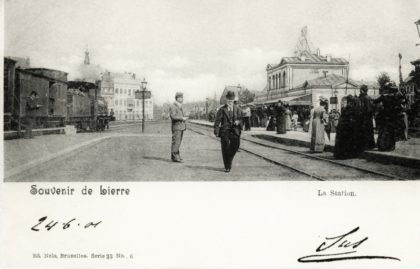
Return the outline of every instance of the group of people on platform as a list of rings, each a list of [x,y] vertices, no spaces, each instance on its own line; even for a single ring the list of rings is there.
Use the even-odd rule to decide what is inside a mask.
[[[242,108],[244,130],[247,131],[251,129],[251,127],[265,128],[270,131],[276,131],[280,125],[282,130],[280,133],[285,133],[285,131],[293,130],[297,130],[298,122],[302,119],[306,119],[309,121],[310,110],[302,107],[302,109],[297,110],[293,110],[286,104],[280,102],[274,104],[258,106],[257,107],[244,105]]]
[[[343,100],[341,113],[333,108],[328,114],[328,99],[320,98],[318,107],[301,110],[300,114],[296,111],[291,111],[288,105],[280,101],[274,106],[270,106],[256,109],[260,113],[255,122],[259,123],[267,121],[266,130],[275,131],[279,134],[284,134],[288,130],[296,130],[299,120],[302,119],[304,130],[307,129],[310,135],[310,152],[323,152],[326,144],[326,133],[329,140],[331,132],[336,132],[334,151],[334,157],[340,159],[355,158],[365,151],[376,147],[381,151],[394,151],[397,140],[408,140],[408,121],[407,112],[408,103],[403,94],[399,92],[398,87],[392,82],[388,82],[382,90],[379,98],[373,99],[367,95],[368,89],[366,85],[362,85],[358,96],[348,95]],[[250,109],[241,109],[235,102],[235,93],[230,91],[226,95],[227,102],[217,110],[214,123],[214,134],[220,138],[223,161],[226,173],[231,171],[232,161],[239,148],[241,133],[245,125],[245,130],[249,130],[253,122],[253,114]],[[176,101],[170,108],[170,114],[172,121],[172,134],[171,159],[175,162],[182,162],[179,150],[184,132],[186,128],[185,122],[187,118],[182,110],[183,93],[177,93],[175,97]],[[379,135],[375,143],[374,131],[375,127]]]
[[[310,133],[311,139],[310,150],[313,152],[323,152],[325,145],[325,133],[329,134],[333,125],[336,129],[336,134],[334,150],[334,157],[338,159],[344,159],[357,157],[366,150],[370,150],[377,147],[379,151],[390,151],[394,150],[397,141],[408,139],[407,103],[403,95],[398,91],[398,87],[392,82],[388,82],[382,92],[379,98],[374,100],[367,95],[368,88],[365,84],[361,86],[359,96],[348,95],[344,100],[344,104],[341,113],[338,117],[337,125],[331,123],[331,119],[335,120],[337,115],[330,116],[326,111],[328,103],[326,99],[321,98],[318,106],[311,111],[311,120]],[[376,143],[374,136],[374,125],[375,123],[378,135]]]

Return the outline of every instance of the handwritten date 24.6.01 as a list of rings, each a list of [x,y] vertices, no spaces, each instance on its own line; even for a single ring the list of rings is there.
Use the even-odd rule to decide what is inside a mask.
[[[64,222],[60,222],[55,220],[47,220],[47,216],[45,216],[38,219],[38,223],[31,227],[31,230],[34,231],[39,232],[37,231],[44,230],[49,231],[54,228],[60,228],[64,230],[65,230],[72,227],[78,227],[86,229],[89,228],[96,228],[103,221],[93,222],[81,223],[76,220],[76,218],[73,218],[68,221]]]

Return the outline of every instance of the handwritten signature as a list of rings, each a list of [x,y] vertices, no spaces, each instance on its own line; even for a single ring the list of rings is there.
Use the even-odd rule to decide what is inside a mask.
[[[302,257],[298,259],[298,262],[304,263],[323,262],[329,262],[347,260],[370,259],[387,259],[400,261],[400,259],[395,257],[376,255],[355,255],[357,252],[357,248],[367,241],[369,237],[364,237],[363,239],[356,241],[351,241],[350,237],[354,235],[359,229],[359,227],[357,227],[352,230],[344,234],[332,237],[325,237],[326,240],[319,245],[316,249],[316,253],[321,253],[319,254],[315,254]],[[327,249],[331,253],[327,253]]]
[[[59,224],[59,222],[54,220],[51,220],[47,221],[47,216],[45,216],[38,219],[38,223],[32,227],[31,228],[32,231],[36,231],[37,232],[41,230],[39,229],[44,229],[48,231],[49,231],[56,226],[62,226],[63,230],[67,229],[73,226],[80,227],[82,227],[86,229],[90,227],[96,228],[103,221],[95,222],[89,222],[81,225],[81,223],[80,222],[76,222],[76,218],[73,218],[68,221]],[[45,226],[42,224],[46,223]]]

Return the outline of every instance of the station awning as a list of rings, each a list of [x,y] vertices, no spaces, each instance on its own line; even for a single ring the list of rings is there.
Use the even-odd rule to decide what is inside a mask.
[[[312,105],[312,94],[307,94],[305,95],[295,96],[291,96],[280,98],[269,100],[254,102],[252,103],[255,105],[266,105],[276,103],[280,100],[285,103],[289,104],[291,106],[308,106]]]

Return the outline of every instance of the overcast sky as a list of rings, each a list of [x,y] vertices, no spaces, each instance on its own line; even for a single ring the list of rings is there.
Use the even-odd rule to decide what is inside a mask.
[[[292,1],[270,0],[176,0],[171,1],[155,0],[142,1],[126,0],[5,0],[5,56],[30,57],[32,66],[59,69],[69,73],[70,78],[74,78],[75,68],[83,61],[84,51],[88,45],[92,62],[112,71],[123,72],[133,72],[147,79],[157,103],[172,101],[175,91],[184,91],[186,101],[198,100],[220,94],[225,85],[244,85],[252,90],[262,90],[267,82],[265,68],[268,63],[278,63],[282,57],[292,56],[302,27],[307,25],[311,44],[323,54],[330,54],[334,57],[350,58],[350,77],[357,80],[374,80],[380,72],[387,71],[394,80],[398,80],[398,52],[403,54],[403,75],[407,76],[412,67],[409,62],[420,57],[420,46],[414,46],[420,41],[414,22],[420,18],[420,0],[353,0],[349,1],[325,0]]]

